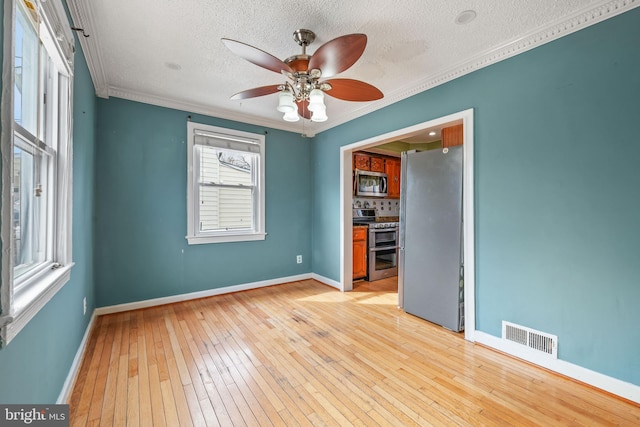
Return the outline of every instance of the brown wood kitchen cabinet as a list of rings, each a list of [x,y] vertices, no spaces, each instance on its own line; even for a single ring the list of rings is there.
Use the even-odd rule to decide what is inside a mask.
[[[441,135],[442,141],[442,148],[450,147],[459,145],[463,145],[463,125],[461,124],[442,129]]]
[[[380,156],[372,156],[368,154],[359,152],[353,154],[353,167],[356,169],[375,172],[385,172],[385,161],[384,157]]]
[[[368,226],[353,226],[353,279],[358,279],[366,277],[367,273],[367,238]]]
[[[385,172],[385,162],[384,158],[380,157],[376,157],[372,156],[371,158],[370,156],[370,170],[374,172]]]
[[[356,169],[362,170],[366,170],[366,171],[370,170],[370,156],[363,154],[361,154],[357,153],[353,155],[353,167]]]
[[[385,172],[388,178],[388,198],[400,198],[400,183],[401,179],[400,175],[401,163],[400,159],[392,158],[386,158],[385,161]]]

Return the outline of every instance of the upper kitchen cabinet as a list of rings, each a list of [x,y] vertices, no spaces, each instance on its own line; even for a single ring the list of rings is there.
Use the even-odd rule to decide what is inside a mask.
[[[401,164],[400,159],[392,158],[386,158],[385,161],[384,170],[387,175],[388,179],[388,198],[400,198],[400,188],[401,176],[400,178]]]
[[[441,129],[443,130],[441,132],[442,144],[442,148],[450,147],[459,145],[463,145],[463,125],[461,124]]]
[[[353,156],[353,169],[366,170],[366,171],[370,170],[370,156],[368,155],[359,153],[355,153]]]
[[[361,170],[376,172],[385,172],[385,162],[384,157],[378,156],[373,156],[369,154],[365,153],[358,152],[353,154],[353,168]]]
[[[385,172],[385,159],[381,157],[377,157],[371,156],[370,159],[370,170],[374,172]]]

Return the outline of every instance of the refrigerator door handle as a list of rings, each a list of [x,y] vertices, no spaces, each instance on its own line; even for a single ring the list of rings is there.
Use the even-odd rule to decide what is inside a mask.
[[[394,250],[392,249],[398,250],[399,248],[399,246],[385,246],[381,247],[369,248],[370,253],[371,252],[375,252],[389,250]]]
[[[405,239],[406,207],[406,170],[407,152],[403,152],[401,155],[401,172],[400,177],[401,181],[400,188],[400,202],[399,221],[398,240],[398,244],[403,250],[405,245]]]
[[[399,218],[398,241],[398,257],[397,261],[398,269],[398,307],[403,310],[404,307],[404,285],[405,267],[404,263],[405,257],[405,246],[406,204],[406,172],[407,152],[401,153],[400,174],[400,205]]]
[[[401,310],[404,306],[404,248],[399,246],[398,253],[398,257],[397,261],[398,265],[398,306]]]

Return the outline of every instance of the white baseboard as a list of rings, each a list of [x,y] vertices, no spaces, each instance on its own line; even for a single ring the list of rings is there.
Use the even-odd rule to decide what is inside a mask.
[[[342,291],[342,287],[340,283],[336,281],[323,276],[319,275],[315,273],[311,273],[311,278],[318,281]]]
[[[95,310],[92,314],[80,344],[77,350],[71,366],[57,400],[56,404],[66,404],[69,398],[76,378],[79,370],[92,328],[97,317]]]
[[[167,304],[195,299],[241,291],[282,284],[297,281],[311,279],[312,275],[311,272],[299,275],[291,276],[225,287],[171,296],[109,306],[97,308],[94,312],[97,316],[133,310]]]
[[[479,343],[550,370],[629,400],[640,404],[640,386],[629,383],[585,368],[560,359],[556,359],[548,358],[543,355],[539,355],[528,349],[489,334],[476,330],[474,335],[476,343]]]

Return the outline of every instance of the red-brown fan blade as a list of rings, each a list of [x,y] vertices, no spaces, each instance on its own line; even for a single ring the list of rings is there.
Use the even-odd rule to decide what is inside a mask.
[[[222,41],[232,52],[250,62],[254,64],[277,73],[281,73],[282,71],[293,72],[293,71],[289,66],[279,59],[270,54],[259,49],[244,43],[229,39],[223,38]]]
[[[311,113],[308,109],[308,101],[304,100],[297,102],[298,106],[298,114],[302,117],[306,119],[310,119],[311,117]]]
[[[324,44],[313,54],[309,63],[309,70],[316,69],[321,70],[323,78],[330,77],[344,71],[352,66],[360,57],[363,53],[365,49],[367,41],[367,36],[363,34],[349,34],[332,40]]]
[[[230,100],[237,100],[258,97],[275,93],[279,92],[279,85],[270,85],[268,86],[258,87],[243,91],[235,94],[231,96]]]
[[[325,82],[331,85],[332,89],[325,91],[326,94],[338,99],[349,101],[359,101],[361,102],[382,99],[384,95],[379,89],[367,83],[361,81],[350,79],[332,79]]]

